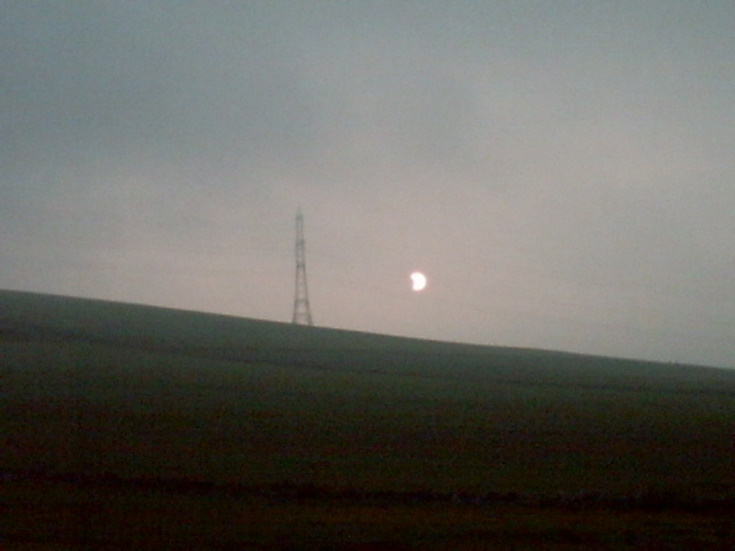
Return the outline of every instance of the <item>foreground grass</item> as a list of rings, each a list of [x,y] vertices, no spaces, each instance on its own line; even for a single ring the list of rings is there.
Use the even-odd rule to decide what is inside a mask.
[[[729,395],[628,390],[615,386],[585,390],[571,385],[543,386],[500,382],[491,377],[466,379],[395,375],[366,371],[334,371],[258,363],[238,363],[89,343],[1,342],[6,392],[0,402],[5,432],[3,467],[62,472],[115,473],[125,476],[178,477],[253,484],[284,481],[393,490],[431,488],[442,491],[597,492],[626,495],[652,486],[673,487],[694,493],[706,493],[732,483],[732,436],[735,402]]]
[[[4,483],[0,493],[6,508],[4,535],[9,549],[34,548],[40,549],[121,548],[336,549],[579,549],[586,548],[609,549],[639,548],[652,549],[729,549],[734,537],[730,511],[715,510],[687,511],[673,509],[651,510],[613,510],[593,508],[580,509],[497,503],[480,505],[401,499],[396,496],[368,499],[347,499],[335,496],[301,497],[265,496],[261,493],[235,495],[189,492],[165,492],[129,487],[114,487],[24,479]]]

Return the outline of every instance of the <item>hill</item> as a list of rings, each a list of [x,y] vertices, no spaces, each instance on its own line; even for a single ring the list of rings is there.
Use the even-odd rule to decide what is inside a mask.
[[[735,494],[732,459],[735,418],[735,371],[544,351],[435,342],[93,300],[5,291],[0,292],[0,374],[4,387],[0,402],[4,438],[0,467],[7,473],[41,473],[46,477],[75,475],[80,479],[183,481],[243,488],[315,488],[328,495],[385,495],[546,496],[605,496],[616,499],[656,492],[699,503]]]

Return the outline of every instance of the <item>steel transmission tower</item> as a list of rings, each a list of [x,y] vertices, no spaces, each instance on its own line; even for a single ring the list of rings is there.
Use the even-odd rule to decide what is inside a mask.
[[[296,236],[295,249],[296,263],[295,296],[292,323],[306,325],[313,325],[313,321],[309,304],[305,262],[305,243],[303,223],[303,215],[299,207],[296,217]]]

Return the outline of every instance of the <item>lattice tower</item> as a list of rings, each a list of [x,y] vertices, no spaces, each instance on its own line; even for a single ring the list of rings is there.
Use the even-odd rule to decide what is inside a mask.
[[[295,294],[292,323],[306,325],[313,325],[313,319],[311,314],[308,293],[306,270],[305,247],[303,216],[299,207],[296,217],[296,232],[295,253],[296,263]]]

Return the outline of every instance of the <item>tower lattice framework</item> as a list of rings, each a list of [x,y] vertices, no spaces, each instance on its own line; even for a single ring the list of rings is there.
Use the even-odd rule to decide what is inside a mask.
[[[296,266],[295,289],[295,294],[292,323],[313,326],[313,319],[311,313],[308,294],[306,271],[305,246],[303,215],[299,207],[296,217],[296,239],[295,246]]]

